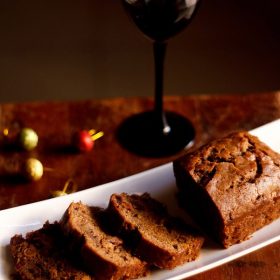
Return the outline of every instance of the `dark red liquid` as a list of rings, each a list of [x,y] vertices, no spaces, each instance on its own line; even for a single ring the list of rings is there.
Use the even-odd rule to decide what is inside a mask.
[[[194,14],[199,1],[197,0],[123,0],[124,6],[134,22],[143,33],[150,38],[156,41],[164,41],[170,37],[175,35],[178,33],[188,25]]]

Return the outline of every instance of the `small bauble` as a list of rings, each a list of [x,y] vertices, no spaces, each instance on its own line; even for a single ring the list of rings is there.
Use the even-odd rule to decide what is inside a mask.
[[[27,179],[31,181],[36,181],[40,180],[43,175],[43,166],[41,162],[37,159],[33,158],[30,158],[26,160],[23,165],[23,171],[22,169],[23,174],[26,178]]]
[[[81,152],[87,152],[92,150],[94,145],[94,140],[93,142],[92,137],[89,132],[85,130],[81,130],[81,131],[76,132],[73,137],[73,144],[76,149]]]
[[[37,146],[38,142],[38,136],[36,132],[33,129],[29,128],[24,128],[20,131],[19,136],[19,145],[24,149],[28,151],[29,151],[33,149]]]

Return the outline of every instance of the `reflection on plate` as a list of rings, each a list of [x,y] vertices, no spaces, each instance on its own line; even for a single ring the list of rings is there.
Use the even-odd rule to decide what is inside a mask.
[[[11,266],[11,262],[8,251],[8,246],[10,238],[15,234],[23,233],[40,228],[46,220],[52,221],[59,220],[71,201],[81,201],[87,204],[103,207],[107,206],[108,200],[111,194],[120,192],[137,193],[149,192],[153,197],[158,199],[167,205],[171,214],[186,217],[185,213],[178,208],[175,197],[176,191],[176,187],[171,163],[165,165],[113,182],[62,197],[54,198],[40,202],[0,211],[0,279],[5,280],[10,278]],[[198,260],[191,262],[169,271],[165,270],[157,271],[153,272],[147,279],[159,280],[160,279],[182,279],[207,270],[230,261],[274,242],[280,240],[280,219],[255,233],[251,239],[240,244],[235,245],[227,249],[223,249],[207,241]],[[280,152],[280,132],[280,120],[278,120],[253,130],[251,133],[257,136],[275,150]]]

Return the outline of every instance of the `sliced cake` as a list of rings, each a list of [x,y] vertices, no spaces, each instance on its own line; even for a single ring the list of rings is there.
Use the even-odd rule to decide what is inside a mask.
[[[70,258],[67,252],[64,240],[59,224],[52,224],[46,223],[42,229],[28,233],[25,238],[21,235],[16,235],[11,238],[10,245],[10,249],[16,274],[21,280],[64,280],[68,279],[79,280],[88,280],[93,279],[90,275],[83,271],[78,261]]]
[[[198,232],[186,224],[181,220],[169,216],[166,208],[159,202],[152,198],[146,193],[142,195],[130,195],[124,193],[120,194],[114,194],[111,196],[107,212],[109,217],[111,217],[111,226],[116,231],[133,245],[135,249],[134,253],[140,258],[157,267],[171,269],[186,262],[195,260],[198,256],[204,239]]]
[[[94,275],[95,279],[100,279],[105,280],[109,279],[113,280],[122,279],[131,279],[146,275],[147,271],[147,264],[131,254],[126,248],[122,240],[115,236],[110,235],[104,231],[100,222],[100,215],[103,212],[99,209],[89,207],[81,203],[71,203],[71,204],[66,211],[61,221],[62,228],[73,248],[73,252],[77,252],[86,266]]]

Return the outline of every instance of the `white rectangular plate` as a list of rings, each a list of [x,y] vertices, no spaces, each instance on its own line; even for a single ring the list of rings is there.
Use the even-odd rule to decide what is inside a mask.
[[[51,222],[59,220],[71,201],[81,201],[89,205],[93,205],[102,207],[106,207],[111,194],[123,192],[132,193],[138,193],[149,192],[151,196],[158,199],[166,204],[171,214],[184,217],[185,213],[178,208],[175,196],[176,192],[176,187],[172,167],[172,162],[164,165],[120,180],[82,191],[62,197],[57,198],[0,211],[0,279],[5,280],[10,278],[10,273],[12,269],[11,260],[9,254],[8,245],[11,237],[16,234],[24,234],[29,231],[39,229],[48,220]],[[169,271],[163,270],[154,272],[144,279],[162,280],[165,279],[182,279],[199,273],[223,264],[237,258],[263,247],[280,240],[280,219],[279,219],[255,233],[251,239],[240,244],[235,245],[227,249],[222,249],[217,246],[210,246],[204,247],[198,260],[188,263]],[[251,131],[251,133],[257,136],[263,141],[276,151],[280,152],[280,119]]]

